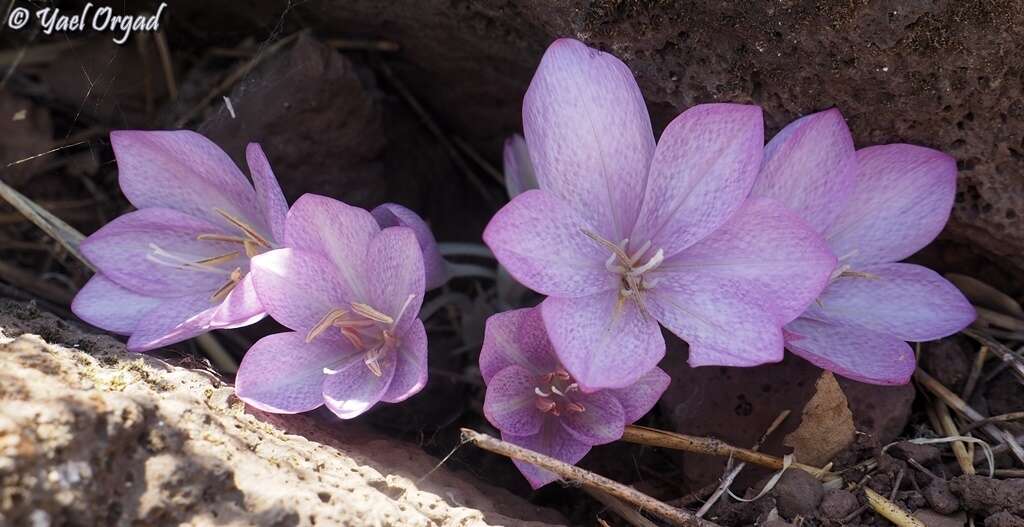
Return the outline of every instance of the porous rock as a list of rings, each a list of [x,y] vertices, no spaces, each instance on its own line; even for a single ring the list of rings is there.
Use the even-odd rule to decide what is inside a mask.
[[[952,479],[949,485],[951,492],[960,497],[964,508],[969,511],[989,515],[1004,511],[1019,515],[1024,515],[1024,502],[1021,498],[1024,494],[1024,479],[1012,479],[1000,480],[977,475],[963,475]]]
[[[787,470],[781,477],[772,491],[776,497],[779,512],[783,517],[792,519],[798,516],[807,517],[812,516],[816,511],[824,496],[824,490],[820,481],[805,471],[801,470]]]
[[[22,304],[0,300],[0,525],[145,525],[310,526],[314,525],[471,526],[495,524],[540,526],[562,522],[556,513],[530,505],[505,491],[441,468],[420,481],[438,461],[412,446],[379,435],[352,422],[332,428],[308,416],[276,416],[248,410],[233,394],[233,390],[205,371],[181,368],[143,355],[126,353],[122,345],[110,337],[84,334],[67,323]],[[78,349],[50,343],[37,335],[21,333],[35,329]]]
[[[835,520],[839,520],[844,518],[853,512],[859,507],[859,503],[855,495],[848,491],[841,489],[829,489],[825,494],[820,505],[821,515],[828,519]]]

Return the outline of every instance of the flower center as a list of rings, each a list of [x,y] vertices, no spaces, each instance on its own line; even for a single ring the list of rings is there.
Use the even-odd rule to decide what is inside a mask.
[[[536,406],[541,412],[550,414],[558,417],[564,413],[579,413],[587,411],[583,404],[573,400],[574,394],[579,393],[579,388],[567,371],[561,367],[557,367],[554,371],[541,375],[534,390],[537,397],[535,402]]]
[[[234,265],[234,261],[244,254],[247,259],[272,249],[272,243],[260,234],[251,226],[240,219],[220,209],[213,210],[240,231],[240,235],[209,233],[199,234],[196,239],[202,241],[222,242],[242,245],[240,249],[215,256],[199,258],[166,250],[153,243],[149,245],[151,252],[147,255],[147,259],[156,263],[181,269],[225,275],[226,279],[225,283],[216,289],[210,297],[211,302],[220,303],[244,277],[241,266]]]
[[[660,247],[644,260],[645,255],[650,254],[652,247],[651,241],[646,242],[633,252],[629,254],[629,238],[625,239],[616,244],[594,233],[584,230],[583,233],[612,253],[605,263],[606,269],[620,277],[619,306],[627,299],[634,300],[639,310],[646,315],[647,311],[644,301],[644,293],[657,285],[659,278],[649,276],[650,272],[658,268],[664,262],[664,251]]]
[[[392,317],[365,303],[351,302],[349,309],[334,309],[327,313],[306,335],[305,341],[310,342],[329,328],[337,328],[344,337],[361,353],[364,364],[377,377],[383,374],[382,362],[390,358],[390,352],[397,348],[400,340],[396,333],[397,324],[416,295],[409,295],[397,315]],[[343,359],[331,367],[325,367],[323,371],[328,375],[336,374],[347,361]]]

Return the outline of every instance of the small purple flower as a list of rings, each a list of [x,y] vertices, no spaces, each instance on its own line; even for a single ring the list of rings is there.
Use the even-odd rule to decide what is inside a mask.
[[[427,339],[423,323],[417,318],[424,295],[424,263],[414,230],[400,226],[381,229],[371,213],[330,198],[308,194],[298,199],[286,216],[285,248],[271,251],[252,259],[253,282],[260,299],[272,317],[293,331],[268,336],[255,343],[242,360],[236,379],[236,393],[242,400],[262,410],[278,413],[300,413],[324,405],[345,420],[362,414],[380,401],[392,403],[401,401],[420,391],[427,381]]]
[[[538,188],[538,184],[529,155],[525,139],[518,133],[506,139],[503,152],[503,169],[506,188],[509,197],[513,198],[526,191]]]
[[[120,188],[137,210],[120,216],[83,241],[80,249],[99,271],[77,295],[72,305],[73,312],[85,321],[109,331],[129,335],[128,350],[145,351],[178,342],[213,329],[245,326],[266,315],[255,293],[249,271],[251,257],[277,247],[282,238],[287,204],[262,149],[256,144],[248,145],[246,156],[253,180],[251,184],[229,157],[211,141],[191,131],[112,131],[111,141],[118,164]]]
[[[525,139],[540,188],[519,194],[492,219],[483,236],[499,261],[519,282],[547,296],[540,309],[560,362],[586,391],[630,386],[652,369],[664,355],[665,345],[658,322],[689,343],[689,364],[748,366],[781,360],[783,352],[782,326],[797,317],[822,290],[836,261],[822,239],[792,212],[767,200],[745,201],[761,164],[763,141],[762,115],[759,107],[733,104],[706,104],[689,109],[669,124],[656,146],[644,100],[628,67],[616,58],[566,38],[550,45],[526,94],[523,113]]]
[[[583,458],[593,445],[605,444],[621,438],[625,425],[635,422],[653,407],[670,382],[669,376],[657,367],[644,374],[635,382],[623,388],[584,392],[568,371],[561,366],[547,337],[539,307],[500,313],[489,318],[486,323],[485,338],[480,357],[480,369],[487,386],[484,407],[485,416],[502,434],[502,439],[571,464]],[[556,475],[527,463],[514,462],[535,489],[557,479]]]
[[[903,143],[868,147],[855,152],[849,130],[838,109],[805,116],[787,126],[766,146],[761,173],[752,194],[776,199],[792,208],[823,234],[839,262],[826,289],[802,316],[785,326],[786,347],[816,365],[858,381],[879,384],[905,384],[915,369],[914,353],[906,341],[926,341],[944,337],[963,329],[975,319],[975,310],[957,289],[935,272],[915,264],[895,263],[917,252],[935,238],[946,224],[953,204],[956,184],[956,160],[939,151]]]
[[[446,263],[441,254],[435,238],[427,223],[415,212],[401,205],[390,203],[385,203],[373,209],[371,214],[377,221],[381,228],[400,226],[408,227],[413,230],[422,251],[425,270],[426,289],[431,290],[445,284],[449,277]]]

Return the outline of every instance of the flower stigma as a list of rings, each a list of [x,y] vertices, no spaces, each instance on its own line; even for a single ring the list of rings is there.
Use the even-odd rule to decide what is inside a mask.
[[[621,310],[623,303],[628,299],[632,299],[643,316],[648,315],[644,297],[644,293],[657,285],[659,279],[649,277],[648,273],[658,268],[664,261],[664,251],[660,247],[644,263],[640,263],[645,254],[649,253],[652,247],[651,241],[647,241],[630,255],[628,251],[630,239],[625,239],[617,244],[610,241],[593,232],[582,230],[584,234],[612,253],[605,263],[606,270],[620,276],[620,285],[617,311]]]
[[[557,417],[566,412],[573,413],[583,413],[586,409],[584,405],[572,400],[570,394],[580,391],[579,386],[565,369],[559,366],[553,371],[540,376],[534,390],[536,396],[535,405],[541,412],[550,414]]]

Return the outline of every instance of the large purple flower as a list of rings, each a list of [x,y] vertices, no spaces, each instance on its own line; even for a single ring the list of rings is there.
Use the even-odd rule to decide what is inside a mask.
[[[975,310],[955,287],[933,271],[917,265],[896,262],[910,256],[933,240],[946,224],[953,204],[956,182],[956,160],[936,150],[904,144],[869,147],[856,151],[844,120],[836,109],[806,116],[785,127],[766,147],[762,170],[752,195],[773,198],[791,207],[824,235],[839,262],[823,294],[802,316],[785,326],[786,347],[818,366],[859,381],[880,384],[905,384],[915,369],[914,353],[905,341],[927,341],[947,336],[964,328],[974,320]]]
[[[201,135],[188,131],[112,131],[111,140],[118,165],[120,187],[128,199],[138,210],[122,215],[83,241],[80,249],[99,271],[76,296],[71,309],[86,322],[113,332],[129,335],[128,350],[145,351],[184,340],[212,329],[244,326],[264,317],[264,311],[255,294],[249,272],[250,258],[273,248],[282,240],[287,204],[265,156],[258,144],[250,144],[246,151],[252,184],[221,149]]]
[[[547,337],[539,308],[529,308],[500,313],[489,318],[486,324],[484,344],[480,356],[480,369],[487,386],[484,411],[489,421],[502,432],[502,439],[572,464],[577,463],[593,446],[621,439],[625,425],[635,422],[653,407],[670,382],[669,376],[656,366],[625,388],[583,392],[570,373],[561,366]],[[514,462],[535,489],[557,479],[556,475],[527,463]]]
[[[780,360],[784,351],[781,326],[798,316],[823,288],[836,261],[820,237],[791,211],[766,200],[745,201],[762,161],[763,121],[759,107],[733,104],[711,104],[692,107],[670,123],[656,146],[645,104],[630,70],[619,59],[572,40],[557,40],[545,54],[525,98],[523,116],[526,142],[540,188],[520,194],[494,216],[483,237],[501,263],[521,283],[548,296],[540,308],[559,360],[586,391],[630,386],[655,366],[664,354],[665,346],[658,322],[690,344],[689,364],[747,366]]]
[[[253,259],[253,281],[260,299],[272,317],[293,331],[268,336],[255,343],[242,360],[236,379],[236,392],[241,399],[258,408],[276,413],[299,413],[325,405],[342,419],[357,417],[380,401],[400,402],[421,390],[427,379],[427,340],[423,323],[417,318],[424,295],[424,263],[414,230],[400,226],[381,229],[371,213],[330,198],[306,194],[287,212],[285,248],[268,252]]]

